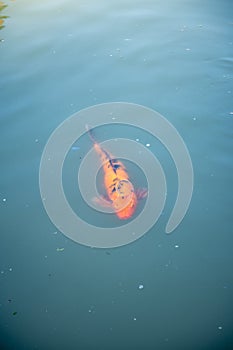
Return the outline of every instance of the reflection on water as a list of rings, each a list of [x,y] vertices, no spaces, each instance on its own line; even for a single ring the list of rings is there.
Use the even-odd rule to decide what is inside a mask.
[[[0,186],[0,217],[1,229],[0,258],[0,349],[86,350],[101,349],[218,350],[233,349],[232,209],[232,153],[233,37],[232,15],[233,1],[227,0],[144,0],[79,0],[21,1],[1,0],[8,5],[0,14],[9,16],[10,21],[1,22],[5,27],[0,33],[4,41],[0,45],[1,54],[0,75],[0,153],[1,163]],[[147,234],[132,244],[111,250],[84,247],[66,238],[50,221],[43,207],[39,191],[39,164],[44,147],[53,130],[72,114],[95,104],[115,101],[138,103],[156,110],[165,116],[177,129],[188,147],[194,167],[194,193],[189,211],[180,226],[170,235],[164,235],[164,229],[177,194],[177,171],[166,148],[150,134],[129,126],[103,126],[94,130],[98,142],[116,138],[128,138],[148,147],[161,164],[166,176],[168,192],[164,211],[157,223]],[[62,179],[67,200],[74,212],[96,224],[103,223],[101,213],[92,214],[82,203],[78,183],[78,170],[92,144],[84,134],[72,147],[65,160]],[[135,165],[125,163],[136,187],[146,187],[144,173],[139,171]],[[105,227],[112,227],[115,223],[106,215]],[[159,190],[156,173],[153,186]],[[145,157],[146,166],[151,167],[149,158]]]
[[[3,14],[1,13],[3,9],[7,7],[7,5],[0,1],[0,29],[4,28],[4,20],[7,18],[9,17],[5,15],[1,15]]]

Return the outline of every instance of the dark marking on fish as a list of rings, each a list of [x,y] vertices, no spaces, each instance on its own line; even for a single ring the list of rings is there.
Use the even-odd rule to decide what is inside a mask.
[[[115,174],[116,172],[116,170],[113,163],[111,159],[109,159],[109,163],[112,168],[114,172]]]

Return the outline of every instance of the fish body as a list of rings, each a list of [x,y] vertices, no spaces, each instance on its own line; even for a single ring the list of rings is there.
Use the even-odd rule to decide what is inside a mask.
[[[117,159],[110,153],[103,149],[100,145],[95,139],[91,130],[87,126],[87,130],[91,139],[93,143],[93,146],[100,159],[102,165],[104,177],[103,181],[106,192],[106,199],[98,200],[99,204],[111,206],[118,218],[122,220],[132,217],[136,209],[138,203],[138,199],[143,198],[147,195],[147,191],[135,191],[134,187],[129,178],[127,170],[122,162]]]

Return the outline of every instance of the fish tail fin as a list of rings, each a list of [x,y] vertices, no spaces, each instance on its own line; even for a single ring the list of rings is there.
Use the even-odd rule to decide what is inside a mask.
[[[89,136],[91,140],[94,144],[97,143],[97,142],[94,137],[93,132],[93,131],[87,123],[86,126],[85,126]]]

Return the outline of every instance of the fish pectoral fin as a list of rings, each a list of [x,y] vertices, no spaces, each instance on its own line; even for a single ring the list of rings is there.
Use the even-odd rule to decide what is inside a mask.
[[[148,190],[145,188],[141,188],[143,189],[137,189],[136,192],[137,199],[140,200],[146,198],[148,194]]]
[[[92,199],[94,203],[102,206],[103,207],[112,207],[112,201],[108,200],[109,199],[104,196],[100,195],[99,197],[95,197]]]

